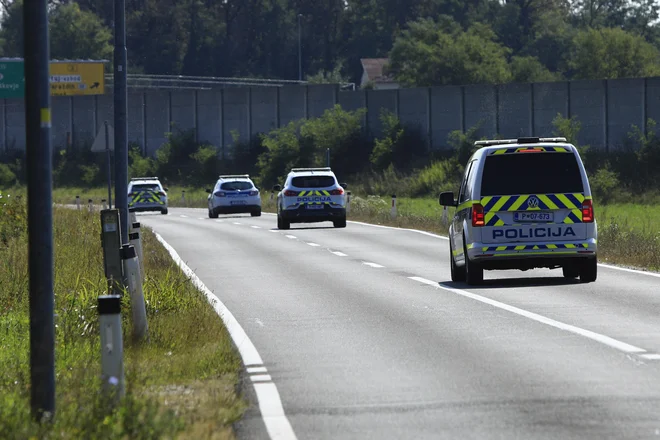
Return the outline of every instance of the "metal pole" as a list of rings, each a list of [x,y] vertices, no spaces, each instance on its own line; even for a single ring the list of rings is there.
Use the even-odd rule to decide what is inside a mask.
[[[301,44],[301,20],[302,14],[298,14],[298,53],[299,75],[299,81],[302,81],[302,65]]]
[[[40,421],[52,418],[55,411],[55,356],[53,238],[51,115],[51,104],[49,74],[49,56],[48,11],[47,0],[26,0],[23,11],[24,39],[26,156],[28,189],[29,279],[31,408],[33,416]]]
[[[111,164],[111,155],[109,141],[109,133],[108,120],[104,121],[105,129],[105,142],[106,146],[107,166],[107,174],[108,204],[108,209],[112,209],[112,187]]]
[[[114,25],[115,35],[114,60],[114,99],[115,141],[115,207],[120,211],[121,239],[123,244],[128,244],[129,225],[128,220],[128,198],[127,194],[128,178],[128,155],[127,132],[127,61],[125,15],[125,0],[115,0],[115,21]]]
[[[326,157],[327,167],[330,167],[330,150],[331,149],[327,148],[326,153]]]

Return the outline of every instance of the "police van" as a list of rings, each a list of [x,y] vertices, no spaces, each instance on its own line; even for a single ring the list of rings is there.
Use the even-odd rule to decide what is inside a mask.
[[[292,168],[283,186],[275,185],[272,190],[277,191],[277,223],[278,229],[289,229],[292,223],[310,223],[328,221],[332,221],[335,228],[346,228],[346,196],[345,191],[347,184],[339,184],[335,175],[329,167],[323,168]]]
[[[128,206],[130,212],[158,211],[164,215],[168,215],[168,203],[167,188],[163,187],[158,177],[136,177],[131,179],[128,185]]]
[[[581,282],[594,282],[597,277],[597,227],[589,182],[578,150],[564,138],[519,138],[521,139],[476,141],[475,145],[480,147],[467,162],[457,198],[452,192],[442,192],[439,199],[440,205],[456,207],[449,231],[451,276],[452,281],[465,281],[472,286],[483,282],[484,270],[550,268],[561,268],[565,278],[579,278]]]

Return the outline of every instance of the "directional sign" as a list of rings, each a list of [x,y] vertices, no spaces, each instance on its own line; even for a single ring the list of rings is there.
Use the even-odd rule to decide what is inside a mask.
[[[105,152],[107,147],[109,150],[114,151],[114,130],[112,126],[108,125],[108,144],[106,147],[105,124],[102,124],[100,129],[95,139],[91,148],[91,152]]]
[[[24,95],[24,87],[25,83],[24,76],[24,63],[22,59],[0,59],[0,99],[5,98],[22,98]]]
[[[53,96],[99,95],[104,93],[104,64],[101,62],[63,62],[55,61],[50,63],[50,72],[51,94]]]

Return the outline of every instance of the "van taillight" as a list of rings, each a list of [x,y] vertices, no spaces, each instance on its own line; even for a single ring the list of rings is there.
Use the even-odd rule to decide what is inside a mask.
[[[485,226],[485,218],[484,209],[482,205],[478,203],[472,204],[472,227],[478,227]]]
[[[213,194],[217,197],[225,197],[226,195],[226,193],[222,191],[217,191]]]
[[[594,222],[594,213],[593,204],[591,199],[587,199],[583,201],[582,206],[582,221],[585,223],[589,223]]]
[[[340,195],[344,194],[344,192],[343,188],[340,188],[332,190],[330,192],[331,195]]]

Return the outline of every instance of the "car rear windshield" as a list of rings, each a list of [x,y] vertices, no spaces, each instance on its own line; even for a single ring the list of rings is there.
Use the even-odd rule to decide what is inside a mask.
[[[222,183],[220,189],[225,190],[231,191],[244,190],[252,189],[253,187],[252,183],[245,181],[234,181],[232,182],[228,182]]]
[[[583,192],[583,185],[580,170],[574,154],[564,153],[516,153],[503,155],[491,155],[486,158],[482,179],[481,196],[531,194],[564,193],[574,193]]]
[[[302,176],[298,177],[294,177],[292,180],[292,186],[299,188],[321,188],[330,187],[335,185],[335,180],[333,176]]]
[[[160,191],[160,187],[156,184],[137,184],[132,186],[131,191],[133,192],[154,191]]]

